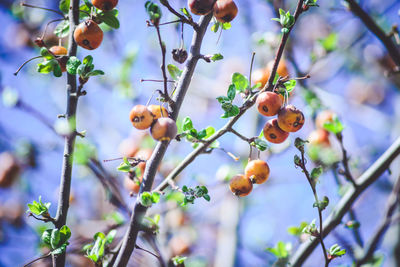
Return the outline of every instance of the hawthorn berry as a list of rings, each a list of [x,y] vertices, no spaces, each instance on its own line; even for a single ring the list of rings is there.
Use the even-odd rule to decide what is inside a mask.
[[[246,196],[252,191],[253,185],[253,184],[249,178],[244,175],[240,174],[238,174],[233,177],[230,182],[230,189],[234,195],[242,197],[245,196]]]
[[[295,132],[299,130],[303,127],[305,119],[305,118],[302,112],[292,105],[286,105],[288,106],[282,108],[278,113],[278,126],[283,130],[287,132]]]
[[[169,141],[177,136],[177,129],[176,122],[170,118],[166,117],[162,117],[162,118],[157,119],[155,123],[152,126],[150,130],[152,136],[155,140],[162,141]]]
[[[118,3],[118,0],[91,0],[92,4],[97,8],[103,11],[109,11],[115,8]]]
[[[259,160],[251,160],[247,165],[245,169],[245,176],[250,179],[253,183],[260,184],[264,183],[268,178],[270,173],[270,169],[268,165],[265,161]]]
[[[273,67],[274,61],[274,60],[268,62],[267,66],[264,68],[255,70],[252,74],[252,80],[254,84],[260,83],[262,88],[263,87],[264,87],[266,83],[267,83],[271,73]],[[286,61],[282,59],[279,64],[277,70],[277,74],[282,77],[285,77],[289,75],[288,69],[286,65]]]
[[[191,12],[196,15],[205,15],[212,11],[215,0],[188,0],[188,6]]]
[[[150,110],[145,106],[143,105],[137,105],[132,108],[132,109],[129,116],[133,126],[139,130],[143,130],[149,128],[152,124],[154,120],[154,117]]]
[[[262,92],[257,98],[256,104],[258,109],[259,113],[265,116],[273,116],[277,114],[281,107],[283,103],[281,97],[280,99],[279,95],[273,92]]]
[[[238,12],[238,10],[237,6],[233,0],[217,0],[214,5],[214,16],[218,21],[222,23],[226,23],[232,21],[236,16]]]
[[[154,119],[158,119],[162,117],[168,117],[168,112],[166,108],[160,105],[149,105],[148,108],[153,115],[154,117]]]
[[[95,21],[91,20],[88,20],[84,21],[78,25],[74,32],[74,38],[77,44],[82,47],[89,50],[93,50],[99,47],[103,39],[103,32]]]
[[[290,134],[288,132],[284,131],[278,126],[278,122],[276,118],[269,120],[264,126],[263,130],[263,134],[265,139],[272,143],[278,144],[284,142]]]
[[[11,186],[20,173],[21,167],[14,155],[13,155],[9,152],[4,152],[0,154],[0,188],[6,188]]]
[[[67,55],[68,52],[66,48],[62,46],[53,46],[48,50],[52,53],[57,56],[62,56]]]
[[[330,110],[322,110],[317,116],[315,122],[317,128],[320,129],[324,129],[324,125],[325,123],[329,123],[333,122],[334,118],[335,117],[337,116],[336,113]]]
[[[323,129],[317,129],[313,131],[309,134],[308,140],[310,144],[311,145],[330,146],[329,133],[329,132]]]

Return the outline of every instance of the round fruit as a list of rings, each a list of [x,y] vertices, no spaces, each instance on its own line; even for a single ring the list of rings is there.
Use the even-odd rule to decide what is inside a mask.
[[[205,15],[209,13],[213,8],[214,2],[214,0],[188,0],[188,6],[191,12],[196,15]]]
[[[277,74],[282,77],[290,76],[289,75],[288,69],[286,65],[286,61],[285,60],[281,60],[279,63],[277,70]],[[267,65],[267,69],[270,73],[271,72],[275,61],[273,59],[271,62],[270,60],[268,64]]]
[[[326,146],[330,146],[329,133],[329,132],[323,129],[317,129],[313,131],[309,134],[308,140],[311,146],[312,145],[317,145]]]
[[[283,103],[281,97],[280,99],[279,95],[273,92],[263,92],[257,97],[257,101],[256,102],[257,108],[260,113],[265,116],[273,116],[277,114],[281,107]]]
[[[233,177],[230,182],[230,189],[234,195],[242,197],[245,196],[246,196],[252,191],[253,185],[253,184],[250,179],[245,176],[245,175],[240,174]]]
[[[115,8],[118,3],[118,0],[91,0],[92,4],[97,8],[104,11],[109,11]]]
[[[101,43],[103,39],[103,32],[97,24],[97,23],[92,20],[86,20],[78,25],[74,32],[74,38],[77,44],[82,47],[86,49],[91,50],[95,49],[100,46]]]
[[[60,56],[67,55],[68,52],[66,48],[62,46],[53,46],[48,50],[52,53],[57,56]]]
[[[317,116],[315,121],[316,125],[316,127],[320,129],[324,129],[324,125],[325,123],[329,123],[333,122],[334,117],[338,116],[332,111],[330,110],[323,110],[325,111],[321,111]]]
[[[21,169],[20,165],[15,157],[9,152],[4,152],[0,154],[0,188],[5,188],[10,187],[18,176],[19,173]]]
[[[152,136],[155,140],[162,141],[169,141],[177,136],[177,127],[175,121],[170,118],[166,118],[162,117],[164,118],[159,118],[152,126],[150,131]]]
[[[303,127],[305,119],[303,113],[292,105],[288,105],[280,110],[278,114],[278,126],[283,130],[287,132],[295,132],[299,130]]]
[[[152,124],[154,120],[154,119],[153,115],[147,107],[143,105],[135,105],[130,112],[130,120],[135,128],[142,130],[149,128]]]
[[[260,184],[264,183],[268,178],[270,173],[270,169],[268,165],[265,161],[259,160],[251,160],[247,165],[245,169],[245,176],[250,179],[253,183]]]
[[[162,117],[168,117],[168,112],[166,108],[160,105],[149,105],[148,108],[153,115],[154,117],[154,119],[158,119]]]
[[[233,0],[217,0],[214,5],[214,16],[219,22],[224,23],[232,21],[236,16],[238,12],[238,8]]]
[[[263,129],[263,134],[265,139],[272,143],[278,144],[284,142],[287,138],[289,135],[289,133],[282,130],[278,125],[278,121],[276,118],[268,121],[265,125]]]
[[[252,75],[252,80],[254,85],[258,83],[262,84],[261,85],[260,88],[263,88],[268,81],[270,75],[270,71],[265,68],[261,68],[263,69],[258,69],[253,72]]]

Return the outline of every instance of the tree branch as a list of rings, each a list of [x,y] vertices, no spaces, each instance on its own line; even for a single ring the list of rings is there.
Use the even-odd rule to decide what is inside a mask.
[[[157,168],[161,162],[169,143],[164,141],[165,142],[159,142],[156,147],[150,158],[147,162],[142,184],[141,185],[140,193],[138,196],[130,222],[129,228],[124,237],[123,242],[113,266],[117,267],[122,267],[126,266],[133,251],[135,246],[138,233],[140,227],[141,221],[147,210],[147,207],[142,206],[140,203],[140,194],[146,191],[150,191],[153,184],[154,178],[157,171]],[[176,120],[178,113],[187,91],[195,68],[198,61],[197,55],[199,55],[202,42],[205,32],[213,14],[211,12],[210,14],[201,18],[199,24],[198,30],[194,32],[190,53],[185,69],[184,69],[180,79],[173,99],[175,103],[171,108],[171,118]],[[163,4],[168,3],[167,1],[162,1]]]
[[[400,137],[395,140],[395,141],[383,154],[378,160],[373,163],[371,167],[366,170],[357,180],[357,187],[351,187],[344,195],[329,216],[324,222],[323,227],[323,237],[326,237],[336,226],[340,224],[343,217],[351,208],[353,204],[361,193],[362,193],[384,173],[392,162],[400,153]],[[314,240],[303,243],[295,253],[290,260],[292,267],[300,267],[318,244],[318,240],[314,238]]]
[[[395,182],[393,189],[388,198],[386,211],[384,217],[380,223],[378,228],[374,234],[371,238],[369,243],[367,247],[365,248],[364,253],[357,262],[356,265],[358,267],[365,263],[372,258],[374,253],[383,237],[386,232],[391,224],[393,215],[397,206],[399,202],[400,184],[400,177],[398,177]]]
[[[365,25],[382,43],[386,48],[391,57],[397,66],[400,67],[400,53],[396,45],[392,40],[373,20],[369,15],[369,14],[365,12],[355,0],[345,0],[349,5],[350,10],[352,11],[354,15],[358,17]]]
[[[73,156],[76,134],[70,134],[65,137],[64,156],[63,158],[62,169],[60,184],[60,189],[55,226],[56,228],[60,228],[67,223],[66,222],[69,205],[72,170]],[[76,132],[76,112],[78,99],[77,92],[77,84],[76,75],[67,74],[67,96],[66,119],[69,120],[71,128],[74,133]],[[76,56],[77,50],[77,45],[73,37],[74,28],[79,24],[79,0],[71,0],[70,4],[69,17],[70,22],[69,29],[70,29],[69,38],[68,57]],[[64,253],[55,257],[56,267],[65,265],[65,253]]]

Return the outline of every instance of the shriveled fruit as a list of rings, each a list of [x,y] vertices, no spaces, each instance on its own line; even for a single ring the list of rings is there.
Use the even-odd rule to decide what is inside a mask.
[[[62,46],[53,46],[48,50],[52,53],[57,56],[60,56],[67,55],[68,52],[66,48]]]
[[[130,120],[135,128],[142,130],[149,128],[152,124],[154,120],[153,114],[150,111],[146,106],[142,105],[135,105],[130,112]]]
[[[295,107],[292,105],[288,105],[280,110],[278,114],[278,124],[281,129],[287,132],[295,132],[299,130],[303,127],[305,119],[303,113]]]
[[[118,3],[118,0],[91,0],[92,4],[97,8],[104,11],[109,11],[115,8]]]
[[[270,169],[268,165],[265,161],[259,160],[251,160],[247,165],[245,169],[245,176],[250,179],[253,183],[260,184],[264,183],[268,178],[270,173]]]
[[[224,23],[232,21],[236,16],[238,12],[238,8],[233,0],[217,0],[214,5],[214,16],[219,22]]]
[[[234,195],[242,197],[245,196],[246,196],[252,191],[253,185],[253,184],[249,178],[244,175],[240,174],[238,175],[236,175],[231,179],[230,184],[230,189]]]
[[[214,2],[214,0],[188,0],[188,6],[190,10],[193,14],[200,15],[205,15],[209,13],[213,8]]]
[[[272,143],[278,144],[284,142],[287,138],[289,135],[289,133],[284,131],[278,126],[278,122],[276,118],[269,120],[265,125],[263,129],[263,134],[265,139]]]
[[[18,176],[20,172],[21,168],[20,165],[15,157],[9,152],[4,152],[0,154],[0,188],[5,188],[10,187]]]
[[[309,134],[308,140],[311,146],[312,145],[317,145],[326,146],[330,146],[329,133],[329,132],[323,129],[317,129],[313,131]]]
[[[160,105],[149,105],[148,108],[154,116],[155,119],[158,119],[162,117],[168,117],[168,112],[166,108]]]
[[[152,136],[155,140],[162,141],[169,141],[177,136],[177,127],[175,121],[170,118],[164,117],[161,118],[157,119],[157,120],[152,126],[150,131]]]
[[[103,38],[103,32],[94,20],[87,20],[85,21],[84,21],[78,25],[74,32],[74,38],[77,44],[82,47],[86,49],[91,50],[98,48],[102,42]]]
[[[283,103],[281,97],[280,99],[279,95],[273,92],[263,92],[257,97],[257,101],[256,102],[257,108],[260,113],[265,116],[273,116],[277,114],[281,107]]]
[[[320,129],[324,129],[324,125],[325,123],[329,123],[333,122],[334,117],[337,116],[336,113],[330,110],[323,110],[325,111],[321,111],[317,116],[315,121],[316,125],[316,127]]]

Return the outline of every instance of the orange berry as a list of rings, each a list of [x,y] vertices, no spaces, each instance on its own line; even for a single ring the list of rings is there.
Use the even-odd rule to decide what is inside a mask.
[[[286,65],[286,61],[283,59],[279,62],[277,70],[277,74],[282,77],[289,76],[289,72],[287,67]],[[273,60],[271,60],[267,65],[267,69],[271,72],[275,61]]]
[[[330,146],[329,133],[329,132],[323,129],[317,129],[313,131],[309,134],[308,140],[311,146],[312,145],[317,145],[326,146]]]
[[[238,8],[233,0],[217,0],[214,5],[214,16],[219,22],[224,23],[232,21],[236,16],[238,12]]]
[[[273,92],[263,92],[257,97],[257,101],[256,102],[257,108],[260,113],[265,116],[273,116],[277,114],[281,107],[283,103],[279,95]]]
[[[188,0],[188,6],[191,12],[196,15],[205,15],[209,13],[213,8],[214,2],[214,0]]]
[[[324,129],[324,124],[327,123],[333,122],[334,117],[337,116],[336,113],[330,110],[323,110],[325,111],[321,111],[317,116],[315,121],[316,125],[316,127],[320,129]]]
[[[299,130],[303,127],[305,119],[303,113],[292,105],[288,105],[280,110],[278,114],[278,126],[283,130],[287,132],[295,132]]]
[[[287,138],[289,135],[289,133],[284,131],[278,126],[278,122],[276,118],[268,121],[265,125],[263,129],[263,134],[265,139],[272,143],[278,144],[284,142]]]
[[[176,122],[170,118],[166,117],[167,118],[164,117],[157,119],[150,129],[152,137],[156,140],[161,141],[170,141],[170,140],[175,138],[177,134],[177,129]]]
[[[168,112],[166,108],[160,105],[149,105],[148,108],[150,110],[154,117],[154,119],[158,119],[162,117],[168,117]]]
[[[154,119],[153,115],[147,107],[143,105],[135,105],[130,112],[130,120],[135,128],[142,130],[149,128],[152,124],[154,120]]]
[[[259,160],[251,160],[247,165],[245,169],[245,176],[250,179],[253,183],[260,184],[264,183],[268,178],[270,173],[270,169],[268,165],[265,161]]]
[[[92,20],[86,20],[78,25],[74,32],[74,38],[77,44],[82,47],[89,50],[93,50],[99,47],[102,42],[103,38],[103,32],[97,24],[97,23]]]
[[[109,11],[115,8],[118,3],[118,0],[91,0],[92,4],[97,8],[104,11]]]
[[[68,52],[66,48],[62,46],[53,46],[48,50],[52,53],[57,56],[60,56],[67,55]]]
[[[245,196],[246,196],[252,191],[253,185],[253,184],[249,178],[244,175],[240,174],[233,177],[230,182],[230,189],[234,195],[242,197]]]

